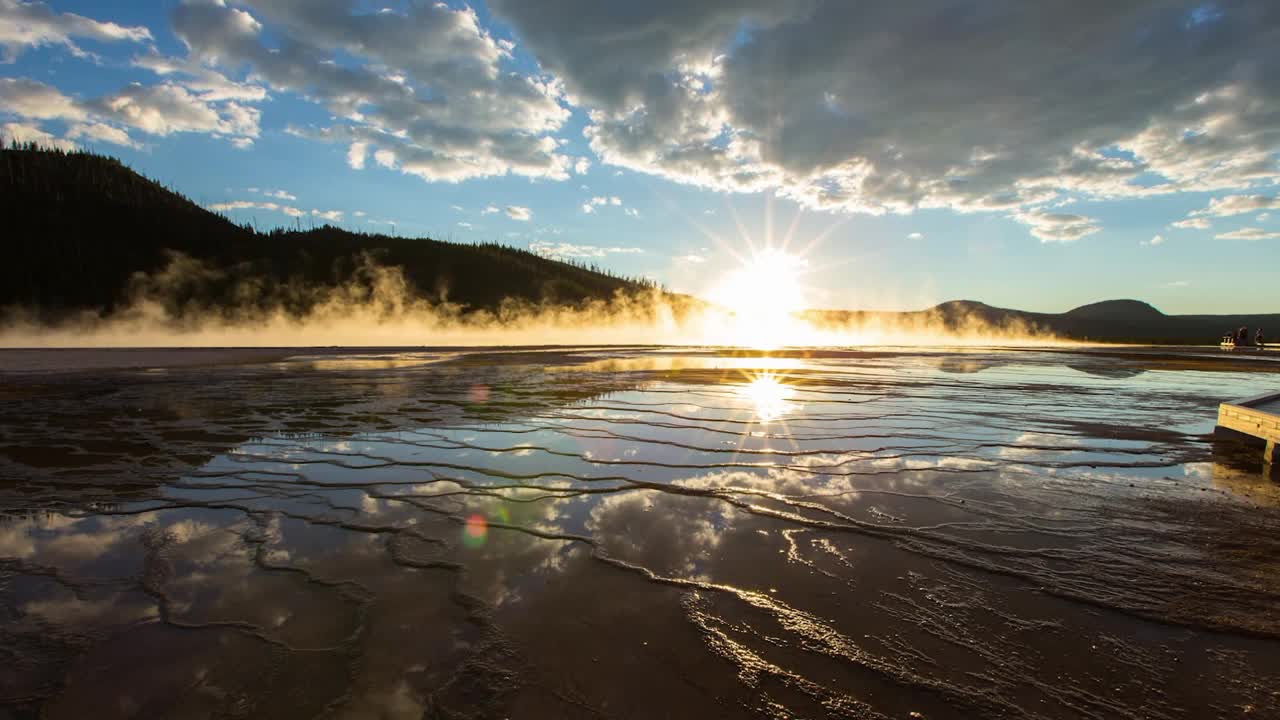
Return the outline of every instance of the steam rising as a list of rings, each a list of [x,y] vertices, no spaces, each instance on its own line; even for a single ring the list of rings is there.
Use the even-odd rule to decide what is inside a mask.
[[[944,319],[937,313],[863,314],[848,322],[817,322],[792,314],[783,323],[773,318],[763,332],[757,319],[696,300],[657,291],[625,294],[572,306],[507,300],[495,311],[470,310],[442,299],[417,296],[398,267],[383,266],[366,256],[352,280],[335,288],[271,283],[253,279],[237,281],[231,290],[232,303],[214,307],[196,300],[199,287],[226,279],[224,273],[176,252],[162,272],[134,275],[125,303],[111,312],[87,312],[53,323],[41,322],[30,308],[9,308],[0,313],[0,347],[192,347],[439,346],[596,345],[604,344],[802,346],[1056,344],[1062,342],[1047,332],[1018,321],[996,327],[978,318]]]

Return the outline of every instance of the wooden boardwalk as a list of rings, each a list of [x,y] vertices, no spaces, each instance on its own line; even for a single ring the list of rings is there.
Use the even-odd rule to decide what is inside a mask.
[[[1246,399],[1223,403],[1219,407],[1218,427],[1260,439],[1265,441],[1264,460],[1274,467],[1280,464],[1280,452],[1277,448],[1280,444],[1280,393],[1273,392]]]

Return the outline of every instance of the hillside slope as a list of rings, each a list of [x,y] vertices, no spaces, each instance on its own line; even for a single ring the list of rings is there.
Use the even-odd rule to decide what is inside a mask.
[[[833,324],[883,321],[888,324],[905,323],[912,325],[961,330],[974,327],[1020,331],[1038,331],[1064,338],[1086,341],[1165,344],[1216,344],[1223,333],[1242,326],[1250,327],[1250,338],[1255,328],[1262,327],[1272,342],[1280,342],[1280,314],[1202,315],[1167,315],[1145,302],[1127,299],[1091,303],[1062,313],[1038,313],[991,306],[980,302],[965,300],[947,302],[922,311],[897,313],[879,312],[813,311],[809,316],[819,324]]]
[[[184,278],[166,277],[173,285],[169,301],[174,311],[190,305],[218,307],[234,303],[270,303],[303,313],[322,289],[368,281],[369,264],[401,268],[411,296],[447,300],[470,309],[494,309],[505,299],[568,304],[649,289],[650,283],[610,275],[502,245],[474,245],[356,233],[328,226],[311,230],[261,232],[239,226],[144,177],[114,159],[96,155],[17,147],[0,150],[0,208],[6,224],[2,244],[5,262],[0,263],[0,307],[21,307],[51,319],[69,311],[99,309],[109,312],[126,301],[136,272],[154,276],[171,267],[175,251],[193,259]]]

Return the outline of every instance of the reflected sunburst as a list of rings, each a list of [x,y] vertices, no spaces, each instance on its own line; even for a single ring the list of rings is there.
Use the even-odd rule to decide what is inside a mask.
[[[739,387],[739,394],[752,403],[755,417],[759,422],[766,424],[779,419],[791,409],[790,399],[794,391],[790,386],[780,381],[779,376],[772,372],[766,371],[754,376],[748,383]]]

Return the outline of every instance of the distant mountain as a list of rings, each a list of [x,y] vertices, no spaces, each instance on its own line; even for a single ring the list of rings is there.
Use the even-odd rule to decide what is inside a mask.
[[[1069,317],[1079,319],[1099,319],[1124,322],[1137,321],[1150,321],[1156,318],[1166,317],[1159,310],[1147,303],[1137,300],[1124,299],[1097,302],[1075,308],[1063,314]]]
[[[1259,327],[1270,331],[1273,340],[1280,338],[1280,314],[1200,315],[1166,315],[1147,303],[1135,300],[1111,300],[1082,306],[1058,315],[1046,314],[1037,315],[1037,322],[1063,336],[1087,340],[1183,344],[1216,344],[1222,335],[1241,326],[1250,327],[1250,336]]]
[[[1117,299],[1087,304],[1062,313],[1038,313],[996,307],[969,300],[949,301],[923,311],[903,312],[811,311],[808,316],[819,324],[834,324],[882,321],[888,323],[935,327],[940,326],[952,330],[977,329],[998,329],[1038,331],[1069,339],[1088,341],[1163,344],[1216,344],[1224,333],[1242,326],[1250,327],[1250,340],[1254,329],[1261,327],[1275,341],[1280,341],[1280,314],[1214,315],[1167,315],[1145,302],[1129,299]]]
[[[535,303],[569,304],[654,289],[651,282],[543,257],[527,251],[495,244],[464,244],[351,232],[337,227],[261,232],[237,224],[144,177],[114,159],[97,155],[14,146],[0,151],[0,206],[4,230],[0,248],[0,307],[22,307],[48,319],[83,309],[111,311],[125,302],[139,272],[152,277],[151,284],[168,283],[166,300],[176,314],[186,307],[226,307],[235,303],[271,304],[304,314],[324,289],[373,282],[370,266],[400,268],[410,296],[447,300],[469,309],[494,309],[510,298]],[[195,262],[175,263],[176,252]]]

